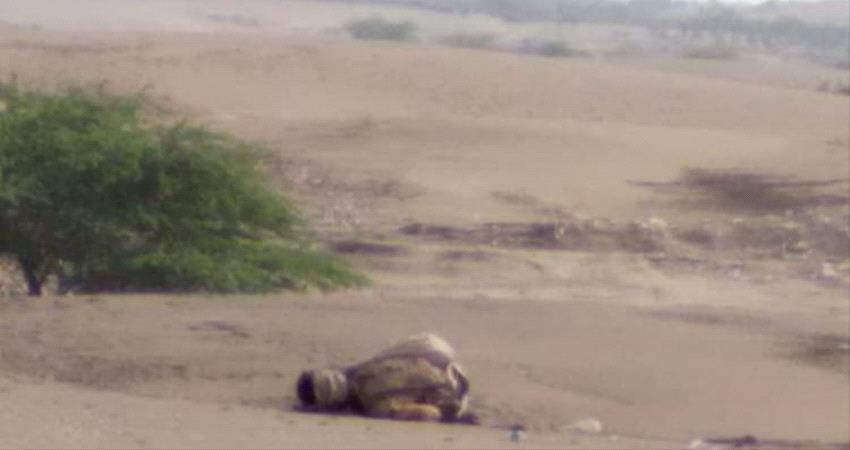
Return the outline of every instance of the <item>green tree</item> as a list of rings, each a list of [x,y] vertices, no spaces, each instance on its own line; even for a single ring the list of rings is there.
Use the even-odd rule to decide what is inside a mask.
[[[365,281],[339,260],[318,250],[304,237],[304,224],[291,203],[273,189],[261,170],[262,151],[234,138],[183,122],[170,124],[158,119],[152,104],[143,96],[112,95],[99,88],[73,88],[57,93],[26,91],[12,84],[0,84],[0,254],[15,257],[32,295],[39,295],[48,276],[59,275],[63,285],[86,290],[150,290],[267,291],[280,288],[330,287],[359,284]]]

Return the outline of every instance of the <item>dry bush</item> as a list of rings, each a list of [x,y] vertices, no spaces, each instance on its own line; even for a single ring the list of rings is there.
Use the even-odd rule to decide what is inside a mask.
[[[442,44],[453,47],[476,49],[494,49],[496,42],[496,37],[493,33],[473,32],[458,32],[443,37],[439,40]]]
[[[409,21],[393,21],[377,16],[368,18],[355,20],[348,23],[346,26],[347,31],[356,39],[371,40],[382,40],[407,42],[416,40],[418,28],[417,25]]]
[[[564,41],[558,40],[533,40],[529,39],[522,42],[518,50],[519,52],[531,54],[540,56],[556,58],[561,57],[584,57],[589,56],[588,52],[576,49]]]

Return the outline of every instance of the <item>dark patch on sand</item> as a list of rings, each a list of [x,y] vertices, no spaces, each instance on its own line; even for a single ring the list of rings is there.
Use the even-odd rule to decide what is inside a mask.
[[[667,195],[675,205],[701,209],[708,208],[739,212],[744,211],[759,212],[782,211],[792,209],[807,209],[822,206],[846,205],[850,200],[845,193],[850,179],[807,180],[788,175],[782,175],[754,172],[740,169],[718,170],[711,170],[699,168],[684,168],[678,180],[666,182],[644,181],[628,181],[633,185],[650,189],[659,194]],[[835,192],[835,188],[839,189],[840,193]]]
[[[647,314],[654,317],[666,320],[671,320],[703,325],[728,326],[742,328],[765,327],[770,325],[771,321],[765,318],[749,315],[735,314],[730,312],[671,310],[673,311],[654,311]]]
[[[785,352],[786,357],[793,360],[830,370],[850,375],[850,337],[831,334],[822,334],[802,338],[792,344],[790,351]]]
[[[191,325],[187,328],[192,331],[208,331],[225,333],[235,337],[243,338],[247,338],[251,337],[251,334],[235,324],[219,320],[209,320],[196,324]]]
[[[519,223],[487,223],[471,228],[415,223],[403,227],[399,230],[405,235],[422,237],[427,239],[474,245],[487,245],[495,247],[541,249],[550,250],[599,251],[653,252],[661,250],[662,243],[651,229],[642,224],[634,222],[618,224],[598,223],[594,221],[569,220],[567,221]]]
[[[477,262],[493,260],[499,256],[498,254],[491,252],[476,250],[450,250],[442,252],[438,255],[439,259],[447,261],[470,261]]]
[[[339,253],[364,255],[379,256],[402,256],[408,253],[408,250],[402,246],[389,244],[368,242],[353,240],[344,240],[332,244],[333,250]]]

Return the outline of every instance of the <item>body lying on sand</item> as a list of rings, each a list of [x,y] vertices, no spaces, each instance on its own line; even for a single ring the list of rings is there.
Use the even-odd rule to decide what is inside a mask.
[[[299,377],[296,390],[303,407],[308,410],[337,412],[349,410],[373,417],[406,420],[453,422],[479,424],[478,416],[468,410],[469,382],[461,367],[455,360],[455,351],[445,340],[433,334],[425,333],[405,338],[366,361],[346,368],[305,371]]]

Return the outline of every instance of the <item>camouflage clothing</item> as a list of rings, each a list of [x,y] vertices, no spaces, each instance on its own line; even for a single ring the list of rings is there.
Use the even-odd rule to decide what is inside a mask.
[[[313,406],[325,409],[337,409],[350,408],[357,412],[370,416],[406,420],[451,421],[462,420],[466,411],[469,386],[467,378],[454,360],[454,350],[443,340],[435,335],[425,334],[407,338],[365,362],[337,371],[329,370],[308,372],[314,396]],[[299,395],[304,403],[309,405],[310,401],[302,395],[299,381]]]

